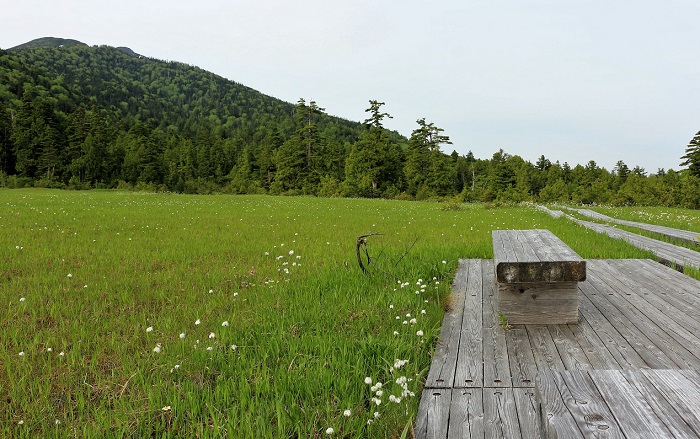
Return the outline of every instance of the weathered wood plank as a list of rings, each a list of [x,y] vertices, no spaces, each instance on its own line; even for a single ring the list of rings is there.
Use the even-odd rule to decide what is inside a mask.
[[[641,372],[655,387],[666,399],[674,410],[678,412],[681,416],[693,430],[695,434],[700,435],[700,378],[691,379],[690,374],[685,374],[681,372],[673,370],[642,370]],[[693,371],[697,376],[697,372]]]
[[[588,369],[593,367],[588,357],[573,332],[571,328],[578,325],[546,325],[563,362],[565,369],[572,370]]]
[[[700,428],[700,423],[690,419],[695,418],[697,415],[691,411],[680,401],[675,400],[673,396],[669,396],[660,391],[663,385],[659,380],[643,371],[624,371],[623,376],[643,394],[649,405],[672,433],[674,437],[700,437],[697,432],[693,432],[693,424]],[[683,376],[679,371],[655,370],[648,370],[654,374],[659,373],[671,372],[682,378]]]
[[[607,348],[605,343],[596,332],[585,317],[582,314],[578,325],[566,325],[571,332],[585,353],[590,362],[592,368],[606,370],[617,370],[622,368],[612,353]]]
[[[492,276],[492,272],[484,273],[482,260],[469,260],[467,266],[462,268],[468,270],[464,305],[465,310],[461,324],[461,331],[459,353],[454,380],[454,387],[483,387],[483,370],[484,366],[483,355],[483,329],[482,325],[483,303],[483,276]]]
[[[513,388],[513,390],[522,437],[527,439],[532,438],[539,438],[541,435],[539,421],[539,409],[535,394],[534,388]]]
[[[564,363],[548,329],[546,325],[528,325],[527,330],[530,340],[536,365],[538,371],[547,370],[558,370],[565,369]]]
[[[588,322],[609,352],[623,369],[635,369],[648,367],[647,363],[625,338],[620,333],[600,312],[594,305],[594,301],[598,300],[596,296],[601,294],[591,287],[590,280],[581,284],[580,289],[583,293],[581,296],[580,309],[583,318]],[[586,330],[585,325],[581,330]]]
[[[627,438],[673,438],[672,434],[663,422],[652,409],[644,397],[633,384],[629,383],[621,371],[596,371],[592,370],[588,372],[597,389],[605,400],[620,428]]]
[[[468,271],[467,266],[471,261],[461,259],[453,283],[452,291],[455,306],[449,312],[445,313],[439,338],[425,385],[428,388],[451,388],[454,383],[455,370],[457,366],[461,332],[461,327],[465,308],[464,303],[466,292]]]
[[[447,437],[449,421],[451,398],[452,400],[452,390],[448,389],[423,389],[414,431],[417,439],[443,439]]]
[[[700,242],[699,237],[700,233],[686,230],[657,225],[626,220],[610,217],[605,215],[588,209],[575,209],[576,211],[585,216],[599,220],[605,221],[637,228],[659,234],[660,235],[698,245]]]
[[[623,271],[618,269],[617,264],[604,261],[596,261],[597,266],[608,271],[611,275],[608,279],[608,286],[621,294],[604,296],[620,311],[620,314],[626,317],[673,361],[679,368],[700,368],[700,342],[696,335],[685,329],[684,325],[693,325],[697,320],[685,315],[680,324],[664,312],[661,312],[647,301],[644,294],[644,282],[648,277],[645,273],[638,271],[631,273],[630,277]],[[635,278],[639,282],[630,288]],[[677,316],[682,315],[678,312],[673,312],[672,315]]]
[[[611,412],[586,371],[561,371],[552,374],[566,406],[585,437],[608,438],[624,438]]]
[[[482,392],[481,388],[452,389],[452,403],[450,409],[448,434],[447,439],[484,439],[484,412]]]
[[[553,372],[548,370],[538,371],[536,382],[535,393],[539,408],[541,430],[545,439],[578,439],[584,437],[571,413],[568,408],[557,385],[557,381]]]
[[[483,267],[483,350],[484,372],[484,387],[512,387],[508,355],[505,338],[505,332],[500,322],[496,305],[495,286],[493,280],[493,261],[485,260]]]
[[[566,324],[578,322],[578,291],[576,282],[563,282],[559,283],[537,283],[507,284],[501,283],[497,284],[498,294],[498,308],[506,317],[509,323],[516,324]]]
[[[520,439],[522,438],[513,390],[512,388],[483,388],[484,422],[485,437],[492,439]]]
[[[505,333],[512,383],[516,387],[534,387],[537,370],[532,349],[525,325],[513,325]]]
[[[633,322],[626,318],[622,312],[610,302],[607,298],[612,295],[619,294],[609,286],[610,282],[610,274],[602,270],[598,270],[596,276],[590,279],[587,283],[598,292],[595,303],[597,309],[638,354],[644,361],[648,367],[655,368],[674,368],[678,366],[657,346],[643,333],[638,331]],[[585,296],[588,290],[582,289]]]

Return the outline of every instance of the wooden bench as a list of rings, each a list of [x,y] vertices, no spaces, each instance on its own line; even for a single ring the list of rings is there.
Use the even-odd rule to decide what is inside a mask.
[[[494,250],[495,279],[497,284],[498,308],[509,324],[566,324],[578,322],[578,282],[586,280],[586,264],[584,260],[548,230],[494,230],[492,234]]]

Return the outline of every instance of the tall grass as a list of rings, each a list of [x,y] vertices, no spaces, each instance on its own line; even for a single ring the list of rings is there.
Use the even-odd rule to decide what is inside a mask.
[[[491,229],[549,228],[584,257],[647,257],[646,253],[527,207],[489,209],[473,204],[459,211],[443,211],[436,204],[379,200],[353,200],[243,196],[195,196],[92,191],[4,190],[0,192],[0,309],[0,437],[324,437],[330,427],[336,437],[397,437],[416,415],[422,382],[427,372],[458,258],[492,258]],[[366,248],[371,260],[367,274],[360,272],[355,255],[356,237],[370,233]]]

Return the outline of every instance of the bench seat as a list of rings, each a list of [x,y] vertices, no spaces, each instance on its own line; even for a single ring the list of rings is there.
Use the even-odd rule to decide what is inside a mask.
[[[499,310],[510,324],[565,324],[578,322],[578,283],[586,280],[586,262],[551,232],[547,230],[493,230],[492,235],[493,239],[495,275],[497,286]]]

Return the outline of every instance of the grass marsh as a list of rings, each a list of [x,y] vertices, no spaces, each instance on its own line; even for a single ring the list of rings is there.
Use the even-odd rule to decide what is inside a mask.
[[[106,191],[77,192],[29,189],[0,191],[0,294],[2,330],[0,334],[0,437],[326,437],[329,428],[336,437],[399,437],[414,417],[459,258],[492,258],[491,233],[493,229],[549,228],[584,258],[650,257],[647,253],[529,207],[486,208],[482,205],[466,205],[460,211],[444,211],[435,203],[376,200],[296,198],[261,196],[196,196]],[[372,259],[367,275],[360,272],[355,255],[356,237],[373,232],[381,234],[368,238],[367,250]]]

